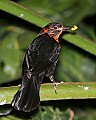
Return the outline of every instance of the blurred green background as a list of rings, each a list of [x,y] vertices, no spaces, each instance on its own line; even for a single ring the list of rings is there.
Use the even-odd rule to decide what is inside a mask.
[[[5,84],[6,83],[18,81],[20,79],[22,62],[26,49],[31,42],[38,34],[40,30],[40,27],[38,27],[27,22],[10,14],[0,10],[0,82],[1,86]],[[12,0],[15,2],[31,10],[34,10],[34,12],[38,12],[41,16],[45,16],[53,20],[61,23],[65,25],[72,26],[74,24],[78,25],[79,28],[77,32],[79,34],[87,39],[89,39],[94,42],[96,42],[96,0],[81,0],[83,1],[75,0],[57,0],[59,1],[53,0],[41,0],[43,1],[37,0]],[[55,74],[55,78],[57,81],[72,82],[86,82],[95,81],[96,79],[96,56],[91,54],[72,44],[65,41],[61,38],[60,42],[62,47],[60,54],[59,62],[58,63]],[[38,120],[68,120],[71,114],[70,111],[72,112],[71,109],[67,108],[66,109],[57,107],[49,107],[50,103],[46,103],[48,104],[44,106],[39,108],[38,112],[34,112],[33,116],[30,115],[32,114],[28,114],[30,117],[23,116],[24,113],[21,113],[20,119],[18,116],[19,112],[15,117],[14,111],[11,115],[4,117],[0,118],[1,120],[6,119],[18,119],[16,120],[23,119],[33,119],[31,118]],[[95,120],[96,118],[95,111],[95,107],[94,109],[90,107],[87,106],[87,108],[85,107],[83,111],[80,107],[75,109],[73,108],[76,114],[74,116],[74,120],[82,120],[86,118],[86,120]],[[41,107],[43,104],[42,102]]]

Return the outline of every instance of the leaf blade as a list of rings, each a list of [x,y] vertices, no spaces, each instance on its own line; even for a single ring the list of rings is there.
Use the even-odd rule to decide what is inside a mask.
[[[57,87],[57,94],[55,94],[53,86],[54,85],[50,83],[48,84],[42,84],[40,90],[40,95],[41,101],[57,100],[72,99],[81,99],[96,98],[96,83],[94,82],[80,82],[82,83],[78,82],[64,82],[66,83],[59,84]],[[0,90],[0,103],[3,103],[1,102],[6,101],[4,104],[9,104],[11,101],[13,96],[17,91],[19,87],[18,86],[16,87],[1,87]]]
[[[93,42],[85,38],[84,38],[78,34],[75,35],[71,34],[67,34],[69,35],[64,35],[63,38],[67,40],[69,42],[79,47],[92,54],[96,56],[96,44]]]
[[[14,2],[7,0],[0,0],[0,9],[9,13],[23,19],[31,23],[38,25],[40,27],[42,27],[50,22],[51,21],[47,18],[39,14],[34,11],[28,9]]]

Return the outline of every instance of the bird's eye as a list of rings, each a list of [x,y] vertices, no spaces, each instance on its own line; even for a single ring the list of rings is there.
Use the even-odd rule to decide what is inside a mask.
[[[57,29],[57,26],[55,26],[54,29]]]

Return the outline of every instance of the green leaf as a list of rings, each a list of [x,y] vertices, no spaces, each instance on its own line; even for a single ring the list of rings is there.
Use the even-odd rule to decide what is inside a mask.
[[[91,41],[86,38],[84,38],[84,37],[79,35],[79,34],[74,35],[70,34],[66,35],[64,35],[63,38],[67,40],[69,42],[79,47],[92,54],[96,56],[96,44],[95,43]]]
[[[95,80],[96,76],[95,69],[96,71],[96,60],[94,59],[90,56],[87,56],[90,54],[86,54],[86,52],[81,53],[81,50],[75,47],[70,44],[69,46],[69,44],[65,42],[65,44],[60,46],[62,46],[61,52],[60,50],[60,55],[58,64],[56,68],[55,76],[56,80],[60,81],[61,80],[65,82],[73,81],[74,82],[90,82]]]
[[[18,33],[14,31],[12,25],[11,27],[7,27],[6,34],[7,32],[7,38],[5,35],[0,42],[1,45],[0,50],[0,62],[3,64],[0,69],[0,83],[4,83],[5,82],[10,81],[10,79],[14,79],[15,76],[17,78],[20,74],[19,65],[20,67],[20,62],[19,62],[21,59],[20,54],[21,56],[21,52],[19,48],[19,44],[17,39]],[[6,79],[4,82],[5,77]],[[18,70],[18,74],[17,72]]]
[[[0,9],[7,12],[12,14],[27,21],[37,25],[41,27],[46,25],[48,23],[52,21],[48,19],[39,14],[38,14],[34,11],[33,13],[33,11],[26,8],[20,5],[8,0],[1,0],[0,3]],[[95,55],[96,55],[96,44],[94,43],[92,43],[84,38],[80,37],[82,36],[76,35],[72,35],[70,34],[63,37],[68,41],[69,41],[75,45],[78,46],[83,49]]]
[[[96,98],[96,83],[94,82],[89,82],[81,83],[75,82],[77,83],[73,82],[75,83],[69,82],[64,82],[66,83],[58,84],[57,89],[57,95],[54,91],[54,89],[53,84],[42,84],[40,90],[40,95],[41,101],[56,100],[71,99],[83,99],[92,98]],[[7,104],[11,102],[13,96],[17,91],[19,87],[1,87],[0,90],[0,103],[3,104]]]
[[[34,11],[28,9],[18,4],[17,4],[14,2],[7,0],[0,0],[0,9],[14,15],[25,20],[29,22],[37,25],[41,27],[42,27],[50,22],[50,20],[42,15],[39,14]]]

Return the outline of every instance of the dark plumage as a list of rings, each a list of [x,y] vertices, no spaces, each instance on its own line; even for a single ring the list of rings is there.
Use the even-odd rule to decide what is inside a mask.
[[[50,78],[53,82],[54,78],[54,73],[57,62],[59,57],[60,49],[60,44],[58,39],[60,34],[64,31],[69,30],[71,29],[69,27],[65,27],[58,23],[50,23],[42,29],[37,38],[35,38],[27,49],[24,59],[22,67],[22,83],[20,88],[16,94],[14,96],[12,102],[12,106],[14,106],[14,108],[18,110],[22,110],[25,112],[29,112],[35,109],[39,105],[40,101],[39,93],[41,82],[42,84],[43,79],[45,76]]]

